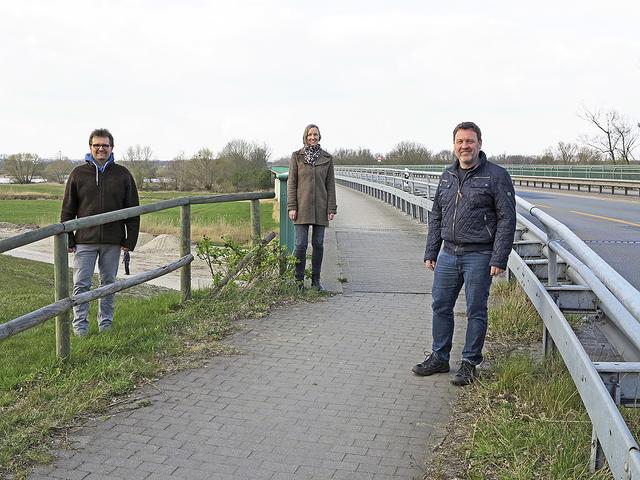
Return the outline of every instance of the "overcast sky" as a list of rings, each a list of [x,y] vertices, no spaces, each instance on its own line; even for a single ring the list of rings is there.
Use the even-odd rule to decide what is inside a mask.
[[[116,0],[40,1],[0,0],[0,153],[34,152],[43,157],[67,156],[80,159],[87,150],[88,132],[97,127],[108,127],[115,136],[116,156],[133,144],[150,145],[158,159],[168,160],[183,152],[188,156],[205,146],[217,152],[231,139],[240,138],[268,145],[275,160],[301,147],[304,125],[315,122],[321,127],[323,149],[368,147],[372,152],[386,153],[402,140],[416,141],[435,151],[451,147],[451,131],[459,121],[473,120],[483,129],[483,148],[489,155],[503,153],[537,154],[560,141],[577,141],[580,134],[597,132],[578,116],[584,108],[619,111],[635,124],[640,120],[640,1],[597,0],[516,2],[512,1],[295,1]]]

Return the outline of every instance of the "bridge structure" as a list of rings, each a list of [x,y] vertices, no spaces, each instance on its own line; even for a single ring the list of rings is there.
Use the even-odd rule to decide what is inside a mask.
[[[450,382],[453,374],[421,378],[412,374],[411,366],[423,360],[423,350],[430,348],[432,275],[422,266],[426,227],[387,205],[345,187],[338,187],[338,214],[326,233],[322,283],[337,294],[320,302],[281,306],[264,319],[243,321],[241,330],[225,341],[241,354],[211,358],[204,367],[167,376],[138,393],[145,407],[107,415],[90,422],[71,435],[72,449],[58,451],[55,463],[35,469],[31,479],[134,479],[182,478],[195,479],[421,479],[423,466],[433,446],[442,439],[457,390]],[[464,320],[457,327],[452,360],[460,355]],[[462,303],[455,310],[465,311]]]

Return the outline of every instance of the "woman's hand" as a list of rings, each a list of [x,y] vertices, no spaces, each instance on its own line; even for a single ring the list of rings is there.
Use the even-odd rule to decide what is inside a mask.
[[[289,210],[288,212],[289,218],[293,221],[295,221],[297,218],[297,210]]]
[[[333,213],[329,213],[328,216],[328,220],[331,221],[334,219],[335,214]]]

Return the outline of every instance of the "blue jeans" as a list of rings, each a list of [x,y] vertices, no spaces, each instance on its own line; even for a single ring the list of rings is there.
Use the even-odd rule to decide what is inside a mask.
[[[98,260],[100,287],[115,282],[118,269],[121,249],[119,245],[105,244],[77,244],[74,259],[74,281],[73,294],[76,295],[90,290],[96,262]],[[115,294],[111,294],[98,300],[98,325],[100,331],[107,329],[112,325],[115,303]],[[89,302],[74,307],[73,331],[77,333],[86,334],[89,328],[87,316],[89,308]]]
[[[304,280],[304,273],[306,265],[306,253],[308,244],[309,224],[295,224],[295,254],[297,261],[295,275],[296,279],[300,280]],[[323,256],[323,247],[325,226],[313,224],[311,241],[313,249],[312,252],[312,278],[319,279],[320,275],[321,267]]]
[[[490,274],[490,264],[491,252],[473,252],[460,255],[453,255],[442,250],[437,258],[432,294],[432,301],[433,316],[432,333],[433,339],[432,350],[438,359],[445,362],[449,361],[454,329],[454,306],[463,284],[465,288],[467,323],[466,337],[462,355],[462,359],[474,365],[479,365],[483,361],[482,351],[486,334],[488,321],[487,306],[492,278]]]

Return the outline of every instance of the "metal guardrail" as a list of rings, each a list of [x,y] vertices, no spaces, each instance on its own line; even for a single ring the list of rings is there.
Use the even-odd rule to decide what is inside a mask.
[[[5,239],[0,240],[0,253],[49,237],[54,235],[54,257],[56,302],[16,318],[0,324],[0,340],[40,324],[56,316],[56,351],[58,358],[65,359],[70,356],[70,320],[69,311],[73,306],[89,302],[159,277],[177,269],[181,269],[180,283],[183,302],[191,297],[191,274],[190,265],[194,257],[190,254],[191,244],[190,204],[218,203],[251,200],[251,212],[252,237],[255,243],[260,236],[260,215],[259,200],[274,198],[275,192],[253,192],[221,195],[183,197],[72,220],[51,225]],[[181,237],[180,258],[172,263],[90,291],[83,294],[73,296],[69,296],[69,272],[67,248],[68,244],[68,232],[104,224],[174,207],[181,207]]]
[[[521,198],[516,196],[517,206],[539,220],[546,231],[541,230],[519,213],[514,248],[509,258],[508,271],[521,284],[543,321],[545,330],[543,347],[546,353],[557,349],[562,357],[581,397],[593,427],[591,462],[592,471],[603,467],[605,456],[615,479],[640,479],[640,452],[637,442],[620,413],[619,406],[639,406],[640,387],[640,294],[564,225]],[[431,192],[423,187],[424,182],[404,177],[404,171],[400,171],[401,176],[383,174],[377,169],[351,169],[337,167],[336,181],[393,205],[426,224],[432,205]],[[563,312],[596,313],[605,323],[607,336],[624,360],[620,362],[595,362],[591,360],[567,321]]]
[[[616,194],[628,195],[634,193],[640,194],[640,180],[626,180],[594,179],[563,177],[512,175],[513,184],[544,188],[553,188],[582,191]],[[336,171],[341,171],[354,173],[359,172],[368,175],[368,178],[375,178],[379,181],[383,176],[390,179],[385,183],[396,186],[406,182],[410,191],[414,192],[414,182],[419,182],[426,180],[438,180],[441,174],[441,170],[437,171],[419,170],[373,167],[342,167],[336,167]]]
[[[531,176],[511,175],[514,184],[520,185],[546,188],[547,184],[552,189],[555,185],[559,189],[573,190],[574,186],[577,191],[581,191],[585,190],[589,192],[595,190],[599,193],[603,193],[606,189],[611,194],[621,193],[627,195],[635,192],[640,196],[640,180],[618,180],[578,178],[542,176]]]
[[[534,165],[516,164],[499,164],[503,167],[512,175],[544,177],[585,178],[589,179],[632,180],[640,181],[640,165],[619,165],[603,164],[599,165],[567,164],[562,165],[558,164],[538,164]],[[448,165],[442,165],[431,164],[429,165],[343,165],[338,167],[355,168],[374,168],[405,169],[441,173]]]

